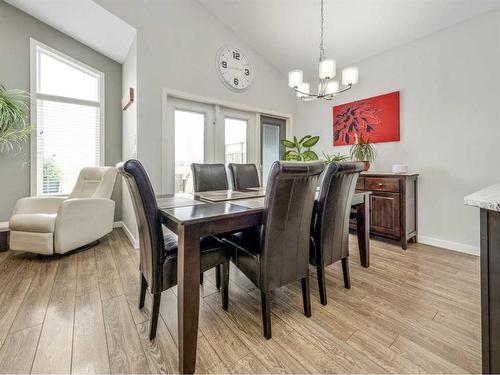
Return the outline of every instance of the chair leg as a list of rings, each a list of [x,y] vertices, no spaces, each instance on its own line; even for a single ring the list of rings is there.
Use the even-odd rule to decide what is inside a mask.
[[[350,275],[349,266],[348,257],[344,257],[346,258],[342,258],[342,268],[343,272],[344,284],[346,289],[350,289],[351,288]]]
[[[149,339],[152,340],[156,337],[156,333],[159,314],[160,303],[161,301],[161,293],[156,293],[158,294],[153,294],[153,299],[151,315],[150,330],[149,335]]]
[[[219,289],[221,288],[221,266],[219,265],[215,267],[215,272],[216,288]]]
[[[229,262],[225,262],[222,266],[222,291],[221,289],[222,297],[222,306],[223,310],[228,310],[229,296],[228,297],[229,279]]]
[[[304,309],[304,313],[306,317],[311,317],[311,310],[310,291],[309,280],[309,276],[305,277],[306,278],[301,279],[302,288],[303,300]]]
[[[327,305],[327,295],[326,288],[325,271],[324,266],[318,266],[317,269],[318,286],[320,297],[320,301],[322,305]]]
[[[269,299],[270,297],[270,293],[261,291],[262,314],[263,324],[263,329],[264,337],[267,339],[271,339],[272,336],[271,331],[271,324],[270,303]]]
[[[200,284],[202,285],[204,282],[204,274],[202,273],[200,273]]]
[[[142,309],[144,306],[145,299],[147,286],[147,282],[143,274],[141,272],[141,281],[139,299],[139,309]]]

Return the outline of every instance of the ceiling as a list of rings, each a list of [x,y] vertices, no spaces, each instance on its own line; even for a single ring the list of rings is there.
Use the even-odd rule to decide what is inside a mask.
[[[110,58],[120,63],[124,62],[131,44],[135,37],[136,29],[91,0],[4,0],[8,3],[90,47]]]
[[[326,55],[337,60],[337,66],[341,67],[357,63],[365,59],[452,25],[466,19],[500,6],[500,0],[325,0],[325,41]],[[320,27],[320,0],[197,0],[238,36],[284,73],[292,69],[299,68],[311,77],[317,75],[317,60],[319,53]]]

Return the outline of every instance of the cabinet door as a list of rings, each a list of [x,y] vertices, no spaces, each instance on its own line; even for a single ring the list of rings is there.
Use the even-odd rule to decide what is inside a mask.
[[[400,238],[400,227],[401,223],[400,218],[400,193],[377,192],[373,192],[370,199],[370,209],[371,211],[370,216],[371,224],[370,228],[372,233],[392,236],[396,238]]]

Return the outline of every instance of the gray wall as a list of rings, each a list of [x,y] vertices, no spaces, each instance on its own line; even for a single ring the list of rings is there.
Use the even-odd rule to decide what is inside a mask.
[[[195,0],[142,1],[132,0],[94,0],[99,4],[137,29],[136,44],[125,65],[137,63],[137,75],[132,77],[133,73],[127,71],[125,77],[130,76],[130,80],[137,83],[136,117],[128,118],[124,119],[124,156],[135,155],[142,162],[148,171],[156,191],[160,193],[162,175],[161,162],[162,148],[169,146],[162,144],[162,88],[174,89],[207,97],[293,115],[296,106],[294,92],[287,87],[287,77],[232,32]],[[246,92],[236,92],[229,89],[222,83],[217,74],[215,62],[216,53],[221,46],[234,44],[247,53],[254,70],[254,80]],[[125,202],[123,219],[133,237],[137,238],[132,218],[128,217],[129,205]],[[136,53],[136,62],[128,61],[133,59]]]
[[[121,160],[122,148],[121,86],[122,78],[121,65],[91,49],[75,40],[0,0],[0,82],[8,88],[30,90],[30,37],[50,46],[105,73],[105,128],[105,165],[114,165]],[[8,220],[17,199],[30,195],[30,147],[28,142],[20,153],[0,154],[0,221]],[[116,203],[115,220],[119,220],[121,216],[121,190],[119,180],[112,196]]]
[[[401,142],[377,143],[378,159],[373,169],[390,171],[392,164],[406,163],[412,171],[419,172],[419,205],[418,209],[419,241],[434,245],[471,253],[478,253],[479,239],[479,213],[477,209],[465,206],[462,201],[464,196],[490,184],[500,182],[499,160],[500,118],[498,112],[500,93],[500,11],[495,11],[473,18],[424,38],[359,63],[360,73],[360,84],[336,100],[338,104],[394,91],[400,90],[401,130]],[[318,149],[331,153],[349,153],[349,147],[332,147],[332,103],[316,102],[312,103],[302,103],[298,106],[294,132],[297,136],[305,134],[316,134],[322,136]]]

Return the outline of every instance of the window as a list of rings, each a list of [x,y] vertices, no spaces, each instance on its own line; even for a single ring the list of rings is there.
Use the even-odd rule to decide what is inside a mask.
[[[247,121],[245,120],[230,118],[225,118],[225,160],[226,164],[233,163],[247,163]]]
[[[193,181],[191,173],[191,163],[204,163],[204,140],[205,115],[201,113],[181,110],[175,110],[175,178],[175,193],[193,192]]]
[[[103,165],[104,157],[103,153],[104,117],[104,74],[54,50],[32,39],[32,121],[35,125],[37,137],[32,142],[32,194],[40,195],[49,194],[69,194],[73,188],[82,167]]]

